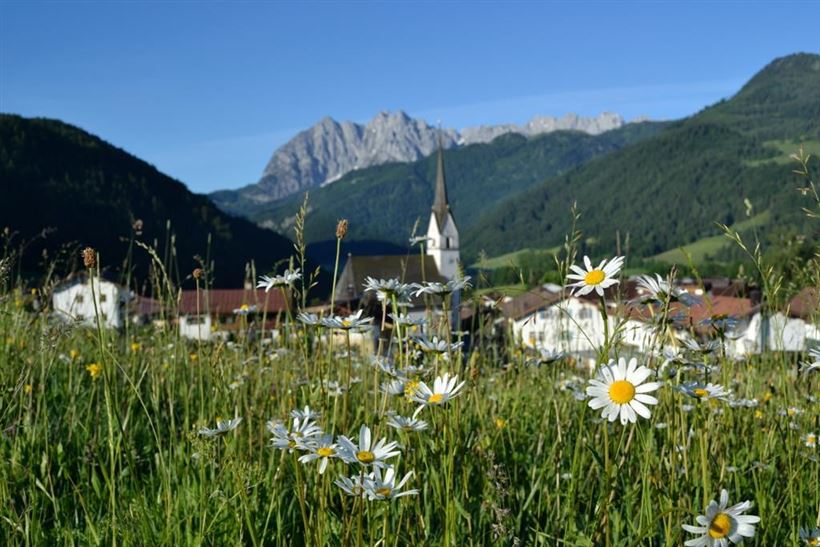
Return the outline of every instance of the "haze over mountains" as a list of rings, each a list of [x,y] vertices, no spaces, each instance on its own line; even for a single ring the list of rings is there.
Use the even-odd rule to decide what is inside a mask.
[[[559,130],[573,130],[595,135],[623,126],[625,122],[621,116],[611,113],[603,113],[594,117],[582,117],[575,114],[568,114],[560,118],[537,116],[525,124],[484,125],[460,130],[444,128],[440,130],[421,119],[412,118],[402,111],[394,112],[381,112],[365,125],[347,121],[341,123],[327,116],[310,128],[299,133],[274,152],[258,182],[237,190],[214,191],[211,198],[223,209],[233,212],[240,212],[250,205],[272,202],[312,188],[332,183],[353,170],[394,162],[412,162],[428,156],[436,149],[440,137],[446,149],[472,144],[489,142],[502,135],[512,133],[531,137]]]

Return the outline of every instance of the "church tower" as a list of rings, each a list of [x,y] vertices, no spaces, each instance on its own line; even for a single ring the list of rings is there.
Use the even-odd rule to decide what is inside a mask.
[[[426,253],[433,258],[441,275],[449,280],[454,279],[457,274],[460,257],[459,252],[459,235],[449,206],[447,196],[442,143],[440,137],[437,155],[437,169],[435,191],[435,196],[427,232],[428,243]]]

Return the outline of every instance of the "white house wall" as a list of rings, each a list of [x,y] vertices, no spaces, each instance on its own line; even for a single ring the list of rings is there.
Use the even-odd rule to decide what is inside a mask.
[[[212,331],[212,319],[208,314],[198,315],[182,316],[179,319],[179,332],[181,337],[193,340],[208,341],[211,339]]]
[[[604,342],[604,326],[599,307],[589,302],[574,298],[571,298],[532,313],[513,322],[513,333],[525,346],[544,350],[559,351],[571,354],[587,354],[597,352]],[[608,316],[607,320],[610,336],[615,336],[616,326],[621,325],[618,332],[619,342],[640,353],[646,353],[654,349],[659,349],[652,324],[632,319],[623,322],[620,318]],[[683,338],[686,334],[680,334],[678,338]]]
[[[93,293],[90,282],[75,284],[56,291],[53,295],[52,305],[56,314],[67,320],[76,321],[89,326],[95,326],[98,312],[104,326],[108,328],[120,328],[123,324],[123,308],[121,304],[125,298],[125,291],[114,283],[103,280],[95,281]]]
[[[800,319],[790,318],[779,312],[769,317],[767,331],[764,335],[764,326],[763,319],[760,313],[756,313],[751,319],[747,327],[734,343],[734,351],[740,355],[761,353],[761,349],[778,351],[788,351],[801,352],[813,346],[812,339],[816,340],[817,328]],[[766,347],[761,348],[764,336]]]

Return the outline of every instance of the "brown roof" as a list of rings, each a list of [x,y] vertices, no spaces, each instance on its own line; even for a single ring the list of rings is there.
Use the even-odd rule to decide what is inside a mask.
[[[561,293],[552,292],[539,287],[501,303],[499,306],[504,316],[516,320],[540,309],[546,308],[557,302],[561,299]]]
[[[367,277],[372,277],[378,279],[397,279],[402,283],[441,282],[446,282],[446,278],[440,275],[434,260],[431,256],[424,256],[424,276],[422,275],[421,258],[418,254],[405,255],[355,256],[349,255],[337,282],[336,289],[336,302],[360,299],[364,290],[363,285]]]
[[[678,325],[687,328],[693,327],[697,330],[701,328],[701,321],[716,316],[725,316],[740,319],[752,315],[757,309],[748,298],[741,298],[729,296],[704,296],[701,302],[690,307],[675,302],[669,305],[669,317],[675,317]],[[649,321],[653,314],[649,307],[638,304],[629,304],[620,311],[631,319]],[[654,314],[660,313],[658,306],[654,306]]]
[[[159,314],[163,310],[163,305],[161,301],[145,296],[138,296],[132,304],[133,305],[132,309],[138,316],[150,316]]]
[[[803,289],[790,301],[789,308],[789,314],[794,317],[798,317],[807,319],[814,315],[820,313],[820,288],[816,287],[808,287]]]
[[[261,313],[266,309],[269,313],[286,310],[286,303],[280,290],[274,289],[267,293],[263,290],[243,289],[210,289],[212,290],[188,291],[182,291],[179,307],[179,313],[186,314],[204,313],[208,312],[219,315],[228,315],[245,304],[250,306],[254,304]],[[197,306],[197,295],[199,301]]]

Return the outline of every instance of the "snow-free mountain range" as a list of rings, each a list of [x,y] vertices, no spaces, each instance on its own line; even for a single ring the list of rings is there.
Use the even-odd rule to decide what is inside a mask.
[[[227,210],[237,209],[238,202],[261,204],[271,202],[320,186],[332,183],[351,171],[392,162],[412,162],[428,156],[436,149],[439,139],[445,149],[479,143],[487,143],[502,135],[513,133],[531,137],[559,130],[573,130],[595,135],[621,127],[626,123],[620,115],[607,112],[591,117],[585,117],[570,113],[561,117],[537,116],[525,124],[484,125],[462,129],[438,128],[421,119],[411,117],[402,111],[392,112],[381,112],[365,124],[348,121],[339,122],[327,116],[313,126],[299,133],[274,152],[258,182],[237,190],[216,191],[212,196],[216,203]]]

